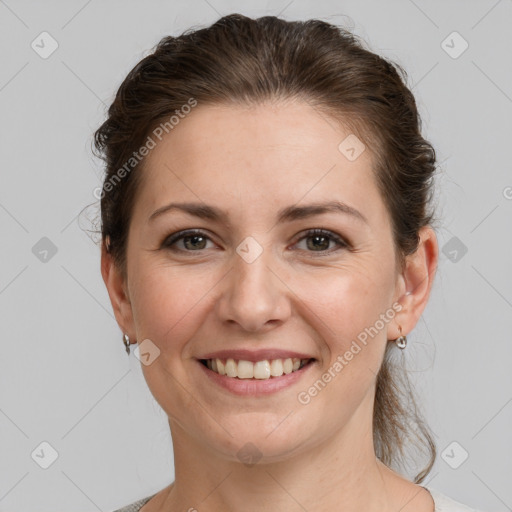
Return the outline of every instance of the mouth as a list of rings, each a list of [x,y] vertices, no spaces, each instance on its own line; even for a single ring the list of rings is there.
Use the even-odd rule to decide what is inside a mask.
[[[206,393],[219,391],[228,392],[232,396],[261,398],[295,386],[314,370],[317,360],[313,358],[297,358],[289,357],[281,359],[267,359],[252,361],[245,359],[224,358],[206,359],[197,359],[197,367],[207,379],[204,383]]]
[[[207,368],[218,375],[234,379],[245,380],[262,380],[277,379],[282,377],[299,371],[314,362],[315,358],[309,358],[303,359],[295,358],[266,359],[254,362],[248,360],[228,358],[199,359],[200,363]]]

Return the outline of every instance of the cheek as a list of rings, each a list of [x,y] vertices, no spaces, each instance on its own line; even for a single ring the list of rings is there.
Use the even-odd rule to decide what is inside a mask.
[[[178,422],[187,417],[185,411],[195,410],[197,406],[195,399],[189,392],[184,392],[189,379],[188,370],[190,361],[185,361],[188,341],[197,337],[196,332],[202,324],[197,320],[202,314],[202,309],[209,296],[205,294],[212,286],[186,272],[183,267],[164,267],[150,264],[142,265],[134,283],[134,290],[132,304],[138,340],[150,339],[159,349],[158,357],[149,365],[142,365],[144,377],[154,397],[164,410]],[[206,421],[199,414],[196,422]]]
[[[338,425],[346,423],[361,403],[369,397],[368,392],[372,387],[381,364],[386,346],[386,323],[380,320],[380,315],[393,308],[388,303],[391,295],[390,280],[383,280],[384,272],[379,276],[353,270],[349,272],[332,273],[324,278],[306,281],[300,291],[300,297],[304,298],[302,314],[312,326],[322,352],[321,373],[305,384],[298,399],[302,407],[308,407],[307,413],[310,417],[323,418],[323,428],[334,428]]]
[[[392,281],[384,269],[372,272],[366,268],[353,268],[334,269],[322,275],[317,275],[311,278],[305,277],[295,283],[295,291],[306,307],[304,311],[310,310],[313,314],[308,316],[318,319],[314,322],[326,341],[330,340],[332,347],[342,349],[362,332],[374,325],[381,315],[391,307],[390,299],[392,295]]]
[[[180,340],[187,341],[194,318],[201,307],[201,300],[207,300],[206,291],[212,287],[197,275],[193,276],[182,268],[178,267],[173,268],[147,265],[142,265],[134,282],[134,289],[132,295],[132,309],[139,339],[149,338],[162,350],[178,349]]]
[[[187,352],[188,342],[198,337],[202,326],[216,296],[216,285],[222,277],[223,272],[217,272],[210,267],[169,265],[145,261],[141,261],[136,269],[136,274],[133,282],[132,307],[137,333],[137,339],[150,339],[157,345],[166,363],[175,369],[182,364],[182,359],[192,355]]]

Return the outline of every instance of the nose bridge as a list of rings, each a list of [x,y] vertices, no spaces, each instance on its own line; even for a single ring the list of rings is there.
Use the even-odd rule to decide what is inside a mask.
[[[273,251],[268,247],[264,247],[253,237],[246,237],[236,248],[233,258],[233,265],[221,299],[219,313],[223,321],[234,321],[246,330],[256,331],[262,328],[270,321],[283,321],[289,312],[289,308],[282,284],[273,271],[276,265],[272,257]]]

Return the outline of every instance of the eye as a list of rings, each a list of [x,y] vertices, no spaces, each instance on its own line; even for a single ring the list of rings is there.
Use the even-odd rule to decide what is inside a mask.
[[[322,256],[329,254],[342,248],[348,248],[348,244],[342,240],[339,236],[332,232],[323,229],[315,228],[317,229],[312,229],[306,232],[305,236],[299,239],[299,242],[306,240],[306,250],[309,252],[315,252]],[[334,242],[338,247],[332,250],[328,250],[330,242]]]
[[[188,230],[175,233],[165,239],[162,245],[163,248],[168,248],[172,250],[181,250],[187,252],[197,252],[195,251],[205,249],[206,241],[211,239],[201,230]],[[183,241],[185,249],[180,248],[178,249],[175,248],[177,242]]]

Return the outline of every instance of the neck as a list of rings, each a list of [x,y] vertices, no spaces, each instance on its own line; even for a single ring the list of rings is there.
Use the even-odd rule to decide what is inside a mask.
[[[211,512],[221,510],[250,510],[254,512],[262,512],[271,509],[285,511],[324,511],[341,510],[348,512],[398,510],[396,501],[391,495],[391,488],[402,478],[382,464],[375,455],[371,428],[362,429],[361,425],[371,425],[367,417],[362,418],[364,407],[342,429],[308,449],[294,450],[295,456],[273,462],[266,462],[262,459],[251,466],[221,457],[208,446],[199,444],[197,437],[193,437],[174,422],[171,427],[174,451],[175,480],[164,499],[160,511],[165,512],[196,509],[202,512]]]

